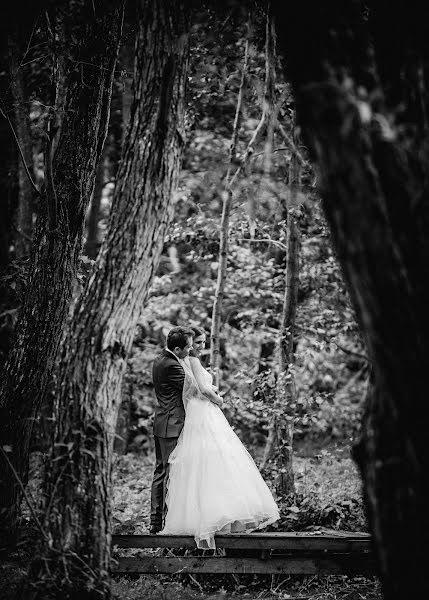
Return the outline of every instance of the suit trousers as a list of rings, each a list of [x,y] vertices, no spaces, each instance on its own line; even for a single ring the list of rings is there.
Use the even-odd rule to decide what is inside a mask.
[[[156,527],[162,528],[164,521],[167,508],[165,504],[166,490],[168,481],[169,467],[168,459],[171,453],[177,445],[178,437],[171,437],[165,438],[154,436],[155,444],[155,467],[151,491],[151,504],[150,525]]]

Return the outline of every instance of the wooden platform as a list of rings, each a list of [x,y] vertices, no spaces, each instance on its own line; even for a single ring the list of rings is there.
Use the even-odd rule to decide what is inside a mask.
[[[165,573],[171,574],[177,573],[292,574],[326,574],[375,575],[375,563],[369,534],[329,531],[330,532],[262,533],[220,535],[215,538],[217,548],[224,549],[226,555],[204,556],[175,556],[173,551],[170,556],[156,556],[152,553],[129,557],[118,557],[112,568],[112,573],[144,573],[148,574]],[[184,536],[148,535],[113,535],[113,545],[119,548],[155,549],[153,548],[196,550],[195,542],[192,536]],[[237,555],[237,551],[243,551],[243,556]]]

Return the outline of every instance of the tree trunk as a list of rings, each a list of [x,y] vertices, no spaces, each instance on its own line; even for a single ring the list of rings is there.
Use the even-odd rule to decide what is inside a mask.
[[[13,99],[14,111],[15,132],[22,154],[19,158],[18,165],[18,202],[15,215],[16,234],[15,239],[15,256],[19,258],[29,256],[31,249],[33,222],[33,199],[34,191],[29,176],[34,180],[33,152],[30,127],[28,99],[25,92],[24,69],[21,65],[22,53],[18,28],[9,38],[9,57],[10,87]]]
[[[122,0],[111,1],[94,14],[94,5],[83,0],[58,8],[57,18],[64,26],[63,48],[67,49],[66,54],[59,56],[65,78],[57,88],[63,91],[61,106],[63,116],[55,153],[51,158],[52,130],[47,134],[45,187],[38,204],[39,213],[35,231],[30,264],[30,272],[25,302],[21,308],[15,334],[14,346],[2,377],[0,392],[0,438],[9,451],[9,458],[21,480],[25,483],[27,476],[29,446],[33,423],[50,380],[53,366],[67,317],[80,254],[85,213],[93,188],[96,169],[106,133],[112,81],[121,30]],[[10,469],[0,456],[0,533],[9,539],[13,538],[21,496],[21,491]]]
[[[273,414],[273,419],[270,429],[264,456],[264,466],[268,459],[273,463],[276,473],[276,488],[278,493],[284,496],[295,496],[293,462],[293,426],[294,408],[296,404],[296,391],[293,371],[289,368],[293,365],[293,346],[299,282],[299,228],[296,215],[300,185],[300,164],[296,153],[292,152],[289,167],[289,191],[286,210],[287,220],[287,247],[285,277],[285,292],[279,334],[279,357],[278,361],[279,371],[277,379],[276,398]]]
[[[127,453],[130,435],[131,409],[134,385],[130,382],[126,381],[124,377],[121,388],[121,400],[119,408],[115,430],[114,452],[122,455]]]
[[[162,251],[164,237],[174,211],[173,192],[177,181],[183,138],[185,84],[187,80],[189,17],[187,3],[183,1],[142,0],[139,6],[139,33],[135,67],[135,94],[132,117],[118,174],[108,232],[98,255],[94,270],[76,307],[63,347],[56,390],[55,422],[56,430],[46,488],[48,503],[45,525],[49,541],[43,540],[40,558],[33,566],[34,582],[39,598],[75,597],[84,598],[108,598],[110,594],[109,579],[111,534],[110,517],[110,499],[112,456],[115,428],[121,395],[121,385],[137,322]]]
[[[261,344],[259,357],[258,364],[258,375],[271,371],[271,366],[272,358],[275,353],[276,347],[276,341],[270,338],[265,340]]]
[[[324,209],[330,226],[333,240],[372,362],[374,384],[368,396],[361,441],[355,451],[362,473],[370,524],[376,548],[385,597],[390,600],[408,597],[429,597],[429,583],[426,573],[426,554],[420,550],[422,540],[429,536],[429,492],[426,479],[429,471],[427,377],[429,369],[429,158],[429,98],[425,90],[429,75],[428,24],[422,8],[415,4],[408,11],[384,1],[366,3],[365,12],[359,3],[322,3],[305,1],[289,5],[287,15],[278,8],[278,34],[288,67],[288,75],[293,85],[297,112],[304,139],[318,168]]]
[[[10,128],[8,123],[4,117],[0,114],[0,276],[4,274],[10,262],[11,258],[10,248],[16,235],[13,230],[13,209],[16,205],[17,187],[14,175],[16,162],[18,158],[17,153],[12,150],[13,146],[13,140]]]
[[[96,258],[99,248],[99,226],[100,210],[104,186],[106,166],[105,165],[104,156],[102,155],[97,171],[94,188],[90,204],[89,212],[87,220],[87,234],[85,246],[85,253],[92,259]]]
[[[130,41],[122,46],[120,54],[120,63],[123,74],[122,79],[121,109],[122,115],[122,137],[122,146],[125,142],[128,127],[130,123],[131,110],[133,99],[133,68],[135,49],[135,45],[130,43]]]
[[[11,339],[13,334],[15,314],[17,307],[16,291],[11,289],[9,282],[2,279],[8,272],[12,257],[11,251],[16,235],[14,228],[14,210],[17,204],[17,197],[16,166],[18,158],[17,153],[13,151],[13,140],[9,124],[0,114],[0,373],[3,368],[10,350]]]
[[[229,165],[225,180],[225,188],[223,192],[223,206],[220,229],[219,262],[217,280],[213,305],[210,347],[210,364],[216,386],[219,386],[220,374],[220,335],[222,307],[226,277],[228,255],[229,233],[229,222],[232,200],[232,172],[234,167],[237,163],[237,144],[242,112],[243,99],[248,67],[249,41],[249,26],[248,29],[248,36],[245,47],[245,54],[239,91],[238,96],[229,155]]]

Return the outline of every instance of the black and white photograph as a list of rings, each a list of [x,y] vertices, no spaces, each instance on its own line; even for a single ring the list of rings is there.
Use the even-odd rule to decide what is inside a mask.
[[[424,3],[399,4],[381,0],[16,0],[4,6],[0,23],[0,600],[424,600],[429,597],[426,544],[429,534],[429,26]]]

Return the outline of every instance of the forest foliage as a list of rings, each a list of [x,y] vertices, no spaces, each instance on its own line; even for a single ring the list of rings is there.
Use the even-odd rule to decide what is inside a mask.
[[[191,52],[191,76],[188,90],[190,119],[188,137],[177,195],[175,218],[166,238],[161,262],[137,331],[125,386],[133,390],[135,410],[130,441],[135,447],[146,443],[153,397],[150,385],[150,363],[162,344],[169,326],[189,323],[198,324],[210,331],[213,296],[217,277],[220,215],[222,208],[222,187],[244,52],[244,30],[220,27],[215,14],[207,22],[194,28]],[[284,213],[288,182],[286,165],[291,156],[291,149],[277,133],[272,143],[271,173],[269,179],[264,173],[265,139],[259,143],[245,172],[235,181],[230,226],[230,243],[221,335],[222,384],[232,421],[250,443],[263,444],[269,418],[276,365],[276,352],[267,358],[261,357],[261,347],[277,345],[284,290],[285,230]],[[357,432],[368,366],[363,345],[337,262],[332,250],[311,167],[306,163],[298,212],[301,235],[301,256],[294,366],[298,395],[295,417],[295,439],[310,438],[350,440]],[[249,70],[239,142],[239,154],[243,155],[258,123],[263,106],[264,48],[255,35],[251,46]],[[290,132],[293,101],[281,77],[276,90],[286,97],[278,113],[281,125]],[[258,376],[261,361],[267,360],[271,368]]]
[[[166,238],[159,268],[138,328],[129,373],[131,380],[141,370],[135,357],[146,343],[149,347],[141,361],[151,363],[150,345],[163,343],[163,336],[170,325],[197,322],[209,330],[218,256],[219,223],[222,204],[222,189],[245,44],[245,27],[235,14],[221,22],[217,13],[208,11],[203,21],[196,20],[192,33],[191,64],[188,86],[187,141],[176,198],[175,216]],[[262,342],[276,341],[283,291],[285,223],[282,219],[287,188],[287,166],[292,150],[276,131],[273,139],[270,177],[264,176],[265,139],[254,149],[248,169],[235,181],[233,210],[231,217],[231,240],[222,336],[224,360],[224,387],[231,398],[249,397],[249,392],[232,383],[232,376],[239,382],[242,373],[256,368]],[[356,382],[362,384],[366,375],[364,350],[330,242],[317,191],[314,171],[306,161],[298,215],[302,236],[298,320],[295,344],[301,404],[311,406],[327,406],[357,372]],[[34,46],[29,51],[26,78],[37,181],[43,177],[40,132],[45,116],[44,103],[49,97],[49,64],[43,54],[49,50],[42,38],[43,27],[34,30]],[[115,73],[112,110],[105,152],[103,188],[98,223],[98,244],[102,240],[107,225],[115,168],[110,161],[119,159],[114,155],[119,129],[125,129],[121,114],[121,95],[131,94],[132,76],[120,62],[126,58],[121,53]],[[264,58],[262,28],[253,31],[242,121],[239,136],[239,153],[244,153],[257,125],[263,108]],[[1,331],[4,340],[16,321],[18,307],[22,303],[29,258],[14,258],[13,243],[9,248],[12,259],[2,277]],[[276,93],[284,98],[279,111],[279,122],[290,135],[293,99],[279,67]],[[322,412],[319,419],[313,419],[315,429],[338,436],[342,426],[326,423]],[[76,297],[91,271],[92,259],[83,253]],[[132,30],[126,32],[125,43],[132,39]],[[7,345],[2,351],[3,362],[7,353]],[[360,403],[358,392],[354,403]]]
[[[148,452],[151,446],[151,419],[154,403],[150,372],[151,362],[163,344],[168,327],[179,324],[199,324],[210,331],[212,304],[217,275],[220,219],[224,179],[246,41],[246,12],[236,9],[220,20],[217,11],[206,9],[195,20],[192,31],[186,119],[187,139],[175,202],[175,216],[165,240],[163,254],[138,325],[123,387],[125,419],[126,444],[117,442],[118,447]],[[221,335],[222,389],[226,399],[228,418],[247,444],[263,447],[273,406],[279,322],[284,291],[285,229],[285,203],[288,190],[288,165],[293,149],[291,145],[293,106],[292,94],[276,56],[275,96],[279,99],[278,120],[281,129],[259,141],[245,169],[234,182],[228,264]],[[368,361],[332,246],[317,191],[315,174],[307,159],[305,146],[298,149],[305,163],[297,215],[301,234],[297,324],[294,342],[297,401],[294,410],[294,441],[306,443],[311,439],[324,443],[339,440],[350,443],[357,432],[368,373]],[[97,246],[101,244],[106,231],[120,147],[127,126],[122,114],[127,99],[132,93],[132,72],[129,57],[134,28],[128,21],[114,78],[111,116],[102,165],[102,183],[97,225]],[[42,23],[33,32],[33,45],[27,50],[25,70],[35,162],[34,171],[40,186],[43,176],[42,147],[39,133],[46,117],[45,103],[49,98],[49,44],[44,39],[44,27]],[[264,109],[264,12],[256,13],[250,35],[249,63],[238,142],[238,156],[244,155]],[[15,257],[11,244],[11,260],[1,278],[2,292],[1,327],[3,362],[7,356],[8,341],[24,296],[28,258]],[[75,295],[76,299],[91,273],[94,257],[82,252]],[[264,169],[269,144],[270,175]],[[264,362],[270,367],[257,374]],[[268,357],[264,357],[264,348],[270,348]]]

